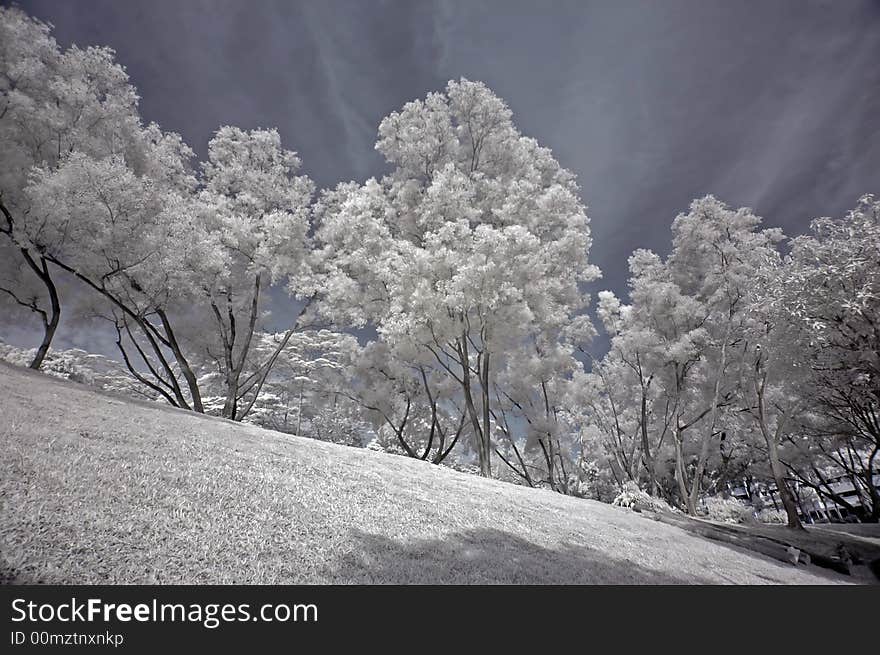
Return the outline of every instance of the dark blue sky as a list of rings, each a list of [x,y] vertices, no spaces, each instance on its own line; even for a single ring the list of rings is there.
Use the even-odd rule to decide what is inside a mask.
[[[710,192],[732,205],[752,206],[767,222],[793,234],[805,231],[812,216],[841,214],[867,192],[880,193],[880,0],[808,0],[517,1],[242,1],[36,0],[17,3],[30,13],[53,24],[59,42],[113,46],[140,92],[143,116],[181,134],[199,154],[218,125],[279,128],[286,146],[301,153],[305,171],[321,186],[382,174],[384,164],[373,148],[378,121],[403,104],[462,76],[484,81],[510,105],[519,129],[553,150],[560,162],[577,174],[594,228],[593,260],[606,275],[596,287],[625,292],[626,258],[635,247],[668,250],[670,222],[693,198]]]

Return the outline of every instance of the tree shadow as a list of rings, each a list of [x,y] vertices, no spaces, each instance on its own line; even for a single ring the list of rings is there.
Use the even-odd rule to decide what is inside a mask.
[[[674,584],[712,584],[711,580],[700,578],[680,579],[668,574],[648,569],[627,559],[615,559],[599,551],[583,545],[563,544],[555,548],[546,548],[509,533],[493,529],[471,529],[447,535],[441,538],[399,542],[384,536],[354,531],[351,536],[356,548],[330,562],[324,573],[329,582],[359,584],[635,584],[643,585]]]

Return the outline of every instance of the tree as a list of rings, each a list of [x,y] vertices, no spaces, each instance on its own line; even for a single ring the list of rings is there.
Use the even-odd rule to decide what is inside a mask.
[[[606,326],[613,333],[611,358],[628,368],[633,378],[635,410],[631,422],[637,425],[649,481],[654,474],[649,426],[654,423],[660,431],[653,441],[659,445],[669,431],[674,449],[674,475],[681,503],[694,515],[714,439],[720,435],[721,410],[730,404],[736,388],[728,374],[737,353],[743,346],[747,311],[745,300],[756,265],[775,254],[775,243],[782,237],[778,230],[759,230],[761,220],[746,209],[732,210],[711,196],[693,201],[688,213],[679,215],[672,224],[673,248],[666,261],[650,251],[637,250],[630,259],[630,305],[622,306],[611,294],[603,294],[600,306]],[[650,389],[663,389],[663,414],[652,411],[658,404]],[[687,436],[699,431],[699,436],[688,441]],[[600,372],[613,366],[610,360]]]
[[[381,122],[377,146],[395,170],[381,181],[371,180],[363,185],[341,185],[321,199],[317,232],[328,261],[328,309],[353,324],[372,324],[390,348],[399,342],[410,344],[414,362],[432,367],[434,373],[452,382],[465,413],[483,476],[491,475],[495,408],[504,394],[497,381],[517,352],[536,352],[556,338],[587,335],[591,328],[582,313],[586,302],[577,285],[596,279],[599,270],[588,263],[589,224],[572,174],[561,168],[548,151],[516,131],[508,107],[481,83],[464,80],[449,83],[444,93],[430,93],[424,101],[413,101]]]
[[[797,389],[807,382],[804,378],[803,354],[793,341],[786,317],[778,315],[778,307],[769,295],[778,292],[778,278],[781,273],[781,257],[775,252],[768,252],[768,258],[754,269],[754,283],[746,294],[747,320],[743,332],[744,345],[741,358],[737,363],[741,409],[753,418],[763,440],[771,473],[785,510],[789,528],[802,529],[794,496],[789,485],[780,453],[783,444],[798,427],[798,418],[804,410],[804,399]]]
[[[277,359],[277,354],[270,353],[262,364],[252,364],[254,334],[263,315],[264,296],[269,286],[284,281],[295,295],[308,297],[314,290],[309,271],[309,215],[313,185],[307,177],[295,175],[301,163],[294,152],[283,149],[277,130],[244,131],[233,127],[221,127],[210,142],[208,161],[203,165],[202,190],[195,204],[194,238],[211,244],[212,258],[208,261],[188,259],[169,264],[179,266],[191,277],[190,285],[198,289],[209,309],[214,330],[208,342],[193,344],[210,358],[224,380],[226,392],[221,415],[234,420],[242,418],[252,406],[262,384]],[[280,338],[278,352],[282,351],[298,325],[293,325],[286,339]],[[245,376],[249,364],[256,368]],[[250,394],[251,401],[239,406]]]
[[[187,210],[186,195],[195,183],[185,164],[191,153],[176,135],[165,135],[152,126],[143,132],[144,143],[150,146],[145,152],[157,161],[146,160],[142,175],[133,169],[128,160],[117,154],[99,160],[78,151],[67,155],[56,168],[35,168],[25,192],[30,207],[28,217],[43,226],[41,256],[47,263],[72,275],[108,302],[110,318],[116,328],[118,348],[132,376],[176,406],[203,411],[196,377],[169,316],[169,304],[186,301],[181,292],[188,284],[180,266],[168,262],[188,258],[210,260],[209,244],[193,239],[192,216]],[[134,362],[124,346],[126,336],[140,359]]]
[[[658,491],[656,458],[669,433],[671,420],[668,397],[660,386],[662,382],[653,368],[656,364],[652,332],[629,320],[631,308],[623,306],[613,293],[605,291],[599,293],[598,315],[608,334],[612,336],[610,350],[600,362],[592,361],[592,372],[580,379],[586,395],[580,402],[592,407],[593,419],[602,434],[606,435],[605,443],[620,471],[618,484],[622,486],[624,477],[636,482],[638,475],[638,455],[646,475],[650,495],[655,496]],[[662,415],[658,410],[663,407]]]
[[[572,345],[558,334],[549,339],[537,338],[531,346],[510,352],[505,368],[498,373],[495,385],[495,405],[490,411],[500,443],[493,449],[505,466],[529,486],[545,485],[555,491],[566,494],[578,493],[581,446],[575,413],[571,411],[570,399],[573,380],[581,365],[574,358]]]
[[[262,305],[269,284],[284,282],[299,297],[313,293],[307,237],[312,186],[307,178],[294,175],[300,162],[294,153],[282,149],[275,130],[246,132],[233,128],[221,128],[209,145],[209,158],[199,179],[186,166],[191,153],[176,135],[165,135],[153,126],[143,131],[145,147],[137,167],[119,154],[99,159],[75,151],[53,169],[36,168],[26,190],[31,206],[30,214],[64,238],[64,247],[46,247],[43,256],[48,262],[70,273],[108,301],[104,313],[117,330],[117,347],[132,376],[175,406],[204,412],[199,376],[207,366],[216,366],[225,384],[225,400],[220,414],[239,421],[251,410],[286,339],[262,360],[255,360],[254,335],[265,315]],[[287,339],[301,326],[297,320],[286,333]]]
[[[657,492],[650,447],[646,448],[642,433],[643,425],[646,433],[650,430],[641,414],[641,406],[634,401],[641,396],[631,369],[614,350],[600,361],[593,362],[590,373],[582,373],[575,377],[574,386],[577,391],[572,403],[580,407],[584,413],[583,420],[595,427],[597,434],[601,436],[601,443],[608,456],[608,465],[618,485],[622,487],[625,482],[639,480],[643,467],[654,496]],[[649,417],[648,401],[645,397],[645,419]]]
[[[708,346],[713,350],[715,374],[711,376],[712,391],[708,406],[708,428],[703,431],[699,453],[688,499],[688,510],[694,514],[710,446],[718,426],[719,408],[735,393],[729,384],[725,386],[725,377],[732,362],[732,348],[744,347],[744,330],[749,314],[746,299],[750,290],[754,288],[754,272],[765,262],[777,256],[776,245],[783,237],[779,229],[760,229],[761,219],[747,209],[732,210],[712,197],[708,196],[691,204],[691,212],[678,216],[673,224],[673,250],[669,258],[677,284],[686,292],[696,297],[705,308],[705,328],[709,337]]]
[[[359,406],[349,398],[350,388],[349,377],[352,363],[359,351],[357,340],[351,335],[321,329],[297,332],[290,337],[279,354],[254,405],[243,420],[274,430],[354,446],[364,446],[371,439],[372,431]],[[226,400],[225,379],[219,371],[200,379],[200,384],[205,391],[206,411],[220,414]],[[256,333],[254,337],[254,357],[258,361],[271,357],[285,337],[285,333]]]
[[[871,196],[864,196],[856,208],[840,219],[820,218],[812,221],[811,234],[792,239],[792,250],[778,276],[772,299],[773,308],[790,328],[786,338],[803,354],[809,373],[807,393],[821,421],[811,428],[827,458],[850,474],[857,489],[864,493],[872,520],[880,520],[880,496],[873,478],[880,445],[880,203]]]
[[[6,296],[40,316],[44,335],[30,367],[39,368],[48,351],[60,320],[61,304],[56,277],[46,258],[47,253],[56,254],[66,246],[65,233],[49,229],[31,212],[30,199],[24,192],[34,166],[53,171],[75,151],[97,158],[134,153],[141,145],[136,93],[122,68],[114,62],[114,53],[108,48],[80,48],[73,46],[62,52],[50,34],[50,27],[15,8],[2,7],[0,13],[0,141],[0,235],[5,237],[0,245],[0,260],[7,269],[2,290]]]
[[[358,349],[346,380],[344,393],[372,414],[379,441],[388,450],[440,465],[447,459],[465,432],[467,415],[455,396],[455,390],[444,376],[438,375],[428,362],[418,360],[416,352],[403,342],[390,343],[381,340],[373,341]]]

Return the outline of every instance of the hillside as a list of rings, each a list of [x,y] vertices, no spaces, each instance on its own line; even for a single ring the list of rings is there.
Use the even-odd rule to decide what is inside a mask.
[[[815,567],[796,567],[705,539],[620,508],[484,479],[400,457],[299,438],[146,403],[138,403],[95,392],[87,387],[0,364],[0,551],[3,559],[0,579],[17,583],[655,583],[833,583],[848,579]]]

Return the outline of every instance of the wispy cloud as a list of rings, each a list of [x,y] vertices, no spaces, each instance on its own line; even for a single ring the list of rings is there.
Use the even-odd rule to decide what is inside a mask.
[[[113,45],[141,92],[145,117],[181,133],[200,153],[219,124],[278,127],[287,146],[300,152],[306,170],[321,186],[381,174],[385,164],[373,148],[377,123],[388,113],[460,76],[483,80],[508,102],[520,129],[552,149],[562,164],[576,173],[591,217],[595,246],[591,257],[605,271],[601,285],[625,292],[626,258],[635,247],[668,248],[670,222],[694,197],[712,192],[733,205],[748,205],[791,234],[803,231],[813,216],[845,212],[862,193],[880,191],[880,4],[877,0],[809,1],[646,0],[621,3],[581,0],[559,0],[549,4],[523,0],[410,2],[406,0],[248,3],[229,0],[61,3],[54,0],[21,0],[25,9],[56,24],[61,42]]]
[[[327,107],[340,128],[340,145],[348,161],[361,177],[366,177],[375,164],[366,145],[374,138],[376,126],[370,124],[363,110],[368,103],[364,95],[374,93],[373,89],[363,82],[356,60],[356,31],[350,23],[351,16],[334,10],[326,5],[316,3],[303,5],[302,13],[316,56],[316,60],[327,98]]]

